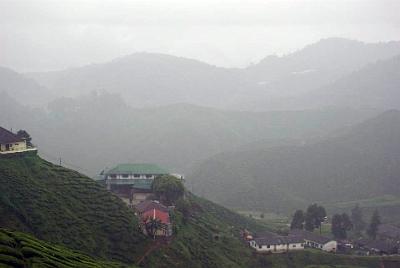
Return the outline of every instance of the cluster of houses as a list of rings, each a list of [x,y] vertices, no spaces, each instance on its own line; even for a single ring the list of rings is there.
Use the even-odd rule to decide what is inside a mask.
[[[97,179],[106,185],[107,189],[115,194],[123,200],[139,216],[141,228],[144,234],[154,236],[162,236],[167,237],[172,235],[172,225],[169,214],[173,207],[167,207],[156,200],[152,190],[152,183],[156,177],[166,175],[171,175],[183,180],[183,176],[178,174],[171,174],[169,171],[154,164],[145,163],[141,164],[120,164],[108,170],[102,171]]]
[[[35,152],[38,150],[32,146],[28,146],[26,139],[22,138],[10,131],[2,127],[0,127],[0,157],[12,156],[26,153],[27,152]]]
[[[377,239],[373,240],[363,239],[358,240],[354,242],[355,245],[358,250],[358,253],[365,255],[376,255],[374,254],[383,255],[387,255],[400,254],[400,228],[396,226],[389,224],[379,224],[377,232]]]
[[[308,231],[302,230],[291,230],[288,235],[284,236],[269,232],[260,234],[255,237],[257,238],[250,237],[249,245],[259,253],[281,253],[285,252],[303,250],[306,248],[313,248],[322,250],[328,252],[336,252],[337,248],[337,241],[331,239]]]
[[[304,230],[295,229],[290,231],[288,235],[284,236],[269,232],[260,234],[258,234],[254,237],[247,232],[244,233],[244,238],[248,241],[250,246],[258,253],[281,253],[302,250],[309,248],[318,249],[327,252],[334,252],[347,253],[351,252],[355,254],[364,255],[387,255],[400,254],[400,228],[396,226],[388,224],[382,224],[378,226],[377,239],[362,239],[353,241],[347,240],[340,240],[338,241],[322,235]]]

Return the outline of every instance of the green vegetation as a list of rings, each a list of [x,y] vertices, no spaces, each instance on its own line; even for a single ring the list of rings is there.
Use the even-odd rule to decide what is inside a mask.
[[[376,239],[378,228],[381,223],[381,221],[380,216],[378,210],[375,210],[375,211],[372,216],[368,227],[366,231],[367,235],[372,239]]]
[[[50,163],[43,160],[37,156],[27,156],[19,158],[0,159],[0,190],[1,194],[0,201],[0,227],[12,229],[30,233],[41,239],[57,244],[61,244],[73,249],[82,251],[91,255],[106,259],[111,259],[129,263],[133,262],[137,256],[141,254],[140,250],[146,242],[138,227],[137,217],[126,207],[122,201],[93,180],[78,173]]]
[[[302,268],[306,267],[311,268],[347,268],[372,268],[381,267],[382,257],[370,257],[350,256],[327,253],[317,250],[308,250],[300,252],[293,252],[286,254],[279,254],[258,256],[257,261],[257,265],[262,267],[275,268],[289,267],[292,268]],[[400,261],[399,256],[392,259]]]
[[[175,204],[175,202],[183,196],[185,190],[183,185],[182,180],[170,175],[164,175],[155,178],[152,184],[152,190],[155,195],[164,203],[170,205]]]
[[[239,239],[241,228],[247,228],[251,230],[266,230],[265,226],[253,220],[240,215],[204,199],[188,194],[187,199],[181,202],[173,214],[173,220],[175,224],[175,236],[170,244],[162,248],[146,259],[146,266],[153,267],[250,267],[252,263],[252,252],[245,242]]]
[[[240,210],[250,210],[269,211],[288,214],[315,201],[321,204],[327,205],[338,202],[353,202],[346,213],[358,202],[364,207],[364,202],[359,202],[373,196],[392,196],[382,201],[378,204],[387,206],[387,210],[379,209],[383,218],[387,217],[391,219],[395,217],[400,221],[400,205],[399,201],[400,185],[397,179],[400,172],[400,111],[389,111],[363,123],[347,128],[331,137],[324,140],[305,143],[301,146],[291,145],[269,148],[265,149],[260,143],[259,148],[239,152],[235,151],[216,155],[197,165],[194,172],[188,176],[193,182],[195,192],[203,195],[209,199],[225,206]],[[330,210],[330,214],[339,213]],[[373,199],[368,203],[373,205]]]
[[[123,267],[129,267],[122,264],[96,260],[82,253],[68,249],[62,246],[57,246],[37,239],[29,235],[19,232],[14,232],[3,229],[0,229],[0,267],[4,268],[19,267],[72,267],[93,268],[108,267],[112,268]]]
[[[378,258],[368,258],[331,255],[313,251],[269,256],[256,255],[240,237],[242,229],[247,229],[256,232],[271,230],[264,222],[242,216],[214,203],[187,193],[186,197],[176,200],[176,208],[171,217],[174,223],[174,235],[169,243],[158,248],[149,255],[144,255],[145,250],[152,246],[150,240],[144,238],[137,229],[136,218],[118,198],[108,192],[100,185],[76,172],[49,163],[36,156],[18,158],[0,159],[1,198],[0,207],[1,211],[0,226],[28,232],[48,242],[40,241],[26,234],[4,230],[0,232],[0,263],[24,267],[80,267],[118,267],[124,265],[119,263],[107,263],[93,259],[85,254],[96,256],[100,259],[118,261],[122,263],[133,264],[143,256],[146,256],[142,264],[149,267],[304,267],[308,265],[350,265],[364,267],[373,267],[378,262]],[[63,247],[65,246],[83,252],[79,253]]]
[[[331,232],[336,239],[346,239],[347,237],[347,232],[353,229],[353,224],[350,219],[350,217],[345,213],[341,213],[343,214],[337,214],[333,215],[332,220]]]

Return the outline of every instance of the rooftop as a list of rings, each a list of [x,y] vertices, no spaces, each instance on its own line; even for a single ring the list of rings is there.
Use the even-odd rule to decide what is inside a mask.
[[[260,245],[278,245],[296,243],[303,243],[304,241],[301,237],[297,236],[282,236],[272,233],[264,233],[263,235],[254,239],[257,244]]]
[[[162,175],[169,174],[169,171],[158,166],[154,164],[144,163],[136,164],[132,164],[128,163],[126,164],[120,164],[113,168],[107,171],[106,174],[121,174],[130,175],[134,174],[153,175]]]
[[[400,228],[396,226],[388,224],[380,224],[378,227],[378,234],[381,235],[393,238],[400,238]]]
[[[333,240],[333,239],[311,232],[305,230],[295,229],[290,231],[289,236],[292,236],[301,237],[306,240],[307,240],[321,244],[325,244]]]
[[[0,128],[0,143],[4,144],[7,143],[19,142],[24,141],[21,139],[15,134],[8,130],[1,127]]]
[[[165,206],[156,201],[149,200],[145,200],[135,206],[136,210],[139,212],[143,213],[147,211],[155,209],[158,210],[165,212],[167,212],[170,210]]]

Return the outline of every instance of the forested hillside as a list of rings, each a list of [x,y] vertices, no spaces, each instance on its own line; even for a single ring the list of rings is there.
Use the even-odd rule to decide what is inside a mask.
[[[400,151],[400,112],[392,110],[385,113],[375,118],[345,130],[336,136],[319,142],[297,146],[284,146],[263,150],[254,150],[220,154],[204,162],[197,167],[196,171],[189,176],[193,181],[195,192],[224,205],[236,208],[282,211],[290,211],[312,202],[322,202],[329,203],[341,201],[363,199],[385,195],[391,195],[399,197]]]

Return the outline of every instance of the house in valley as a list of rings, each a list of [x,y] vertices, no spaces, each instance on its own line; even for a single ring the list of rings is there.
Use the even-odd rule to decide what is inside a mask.
[[[337,241],[327,237],[316,234],[315,233],[304,230],[295,229],[290,231],[289,236],[299,237],[303,239],[304,243],[304,247],[306,247],[318,249],[328,252],[336,252],[337,248]]]
[[[144,234],[148,235],[161,236],[172,236],[172,226],[169,213],[170,213],[169,208],[161,204],[160,202],[151,200],[147,200],[141,202],[133,207],[140,220],[140,225],[142,230]]]
[[[3,155],[3,156],[19,154],[32,151],[37,151],[37,149],[33,147],[28,147],[27,145],[27,141],[24,139],[17,136],[17,135],[10,131],[1,127],[0,128],[0,156]]]
[[[265,233],[255,238],[249,242],[249,245],[259,253],[282,253],[292,251],[304,250],[304,241],[301,237],[293,236],[281,236],[276,234],[270,233]]]

